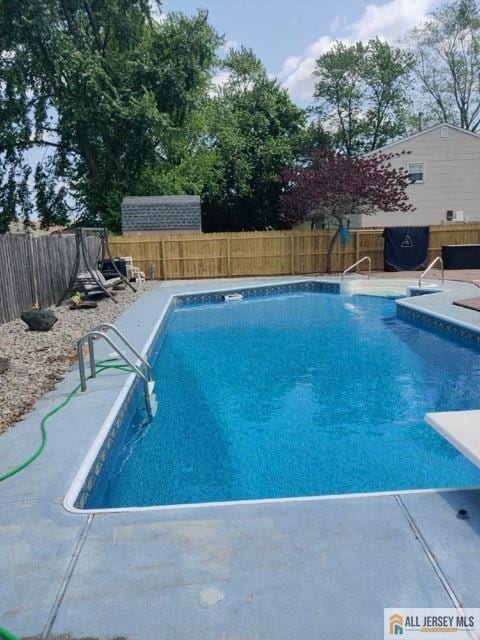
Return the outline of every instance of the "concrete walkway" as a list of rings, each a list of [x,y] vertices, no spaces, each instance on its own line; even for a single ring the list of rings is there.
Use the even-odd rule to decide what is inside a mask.
[[[472,283],[476,281],[480,282],[480,269],[464,269],[462,270],[445,270],[444,273],[445,280]],[[374,272],[374,276],[380,278],[392,279],[399,278],[409,278],[418,279],[420,275],[420,272],[402,271],[404,272]],[[427,274],[426,279],[440,280],[441,276],[441,271],[437,269],[433,269]]]
[[[76,396],[66,411],[58,412],[49,425],[49,442],[43,456],[24,472],[0,484],[0,624],[21,637],[150,640],[294,640],[301,639],[370,640],[383,637],[383,607],[480,606],[480,491],[433,492],[273,503],[126,513],[71,514],[62,505],[63,497],[127,376],[116,372],[101,375],[84,395]],[[77,383],[78,374],[74,369],[56,389],[41,400],[26,420],[0,438],[1,470],[14,465],[35,447],[40,418]],[[143,344],[156,318],[173,292],[218,289],[219,281],[164,284],[143,296],[118,322],[137,345]],[[227,282],[235,287],[252,284],[252,279]],[[460,508],[468,510],[469,519],[456,518]],[[280,279],[259,279],[254,282],[274,282]]]

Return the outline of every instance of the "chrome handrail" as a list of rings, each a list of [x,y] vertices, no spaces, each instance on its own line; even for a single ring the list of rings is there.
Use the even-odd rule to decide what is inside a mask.
[[[152,419],[153,415],[150,394],[149,379],[131,359],[122,352],[109,336],[102,332],[97,330],[91,330],[82,336],[77,342],[77,354],[79,366],[81,392],[87,391],[86,376],[83,349],[83,345],[87,340],[89,349],[89,357],[91,377],[96,377],[96,366],[94,352],[94,338],[101,338],[105,340],[125,363],[131,367],[134,373],[142,379],[143,383],[146,407],[149,419]]]
[[[421,288],[423,279],[426,275],[434,266],[438,261],[441,265],[441,276],[442,286],[444,286],[444,280],[445,282],[444,273],[444,264],[443,259],[439,256],[438,256],[430,263],[424,272],[420,275],[418,283],[418,287]]]
[[[100,331],[105,328],[114,332],[123,342],[137,357],[145,366],[147,370],[148,374],[148,380],[151,381],[152,379],[152,368],[150,364],[141,354],[131,343],[126,337],[116,326],[110,323],[105,322],[101,322],[93,327],[90,331]]]
[[[346,274],[352,270],[360,264],[365,261],[369,261],[368,262],[369,265],[367,278],[369,279],[371,274],[372,262],[370,257],[368,256],[364,256],[364,257],[360,259],[343,271],[341,278],[342,282],[344,278],[345,278]]]

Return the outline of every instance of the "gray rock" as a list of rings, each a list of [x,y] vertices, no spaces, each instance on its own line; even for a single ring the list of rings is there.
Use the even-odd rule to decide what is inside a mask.
[[[10,364],[10,358],[0,356],[0,374],[2,374],[6,372],[9,368]]]
[[[74,313],[69,308],[68,302],[59,307],[52,308],[59,321],[55,327],[55,331],[44,332],[26,331],[24,322],[19,319],[0,325],[0,343],[1,355],[10,357],[10,368],[1,376],[0,387],[0,434],[20,419],[42,395],[54,387],[58,376],[66,373],[72,365],[76,341],[86,332],[101,321],[112,322],[134,302],[140,295],[127,289],[118,294],[118,304],[107,298],[99,301],[97,309]],[[149,291],[160,284],[147,282],[138,286],[141,291]],[[23,423],[19,422],[16,428],[22,428]]]
[[[49,310],[31,310],[33,311],[28,311],[21,314],[21,318],[28,326],[29,330],[34,331],[49,331],[57,321],[59,319]]]

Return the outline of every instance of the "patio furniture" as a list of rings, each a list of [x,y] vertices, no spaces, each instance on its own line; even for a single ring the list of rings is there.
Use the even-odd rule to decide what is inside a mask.
[[[125,275],[121,273],[112,257],[108,240],[108,232],[106,228],[78,227],[75,231],[76,249],[74,265],[67,286],[57,304],[58,307],[68,295],[78,289],[82,289],[89,296],[103,293],[108,296],[115,302],[116,301],[110,289],[118,284],[123,282],[136,292],[135,287],[130,283]],[[108,261],[117,276],[107,280],[97,266]],[[89,249],[88,234],[92,235],[100,240],[97,256],[93,259]]]
[[[102,273],[97,269],[95,269],[91,272],[82,272],[77,275],[77,284],[88,297],[105,294],[106,290],[110,297],[113,295],[107,291],[125,280],[120,277],[110,278],[112,279],[106,279]]]
[[[457,245],[442,245],[442,257],[444,261],[445,269],[476,269],[480,268],[480,244],[461,244]]]
[[[119,259],[125,263],[126,269],[126,275],[129,281],[141,282],[145,282],[146,278],[144,272],[141,271],[139,267],[134,266],[133,261],[133,257],[129,256],[121,256]]]

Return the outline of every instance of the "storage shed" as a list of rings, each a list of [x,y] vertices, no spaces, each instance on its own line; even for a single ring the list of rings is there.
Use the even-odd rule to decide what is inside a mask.
[[[184,233],[201,232],[201,204],[199,196],[128,196],[123,199],[121,207],[122,219],[122,230],[125,235],[131,234],[168,233]]]

